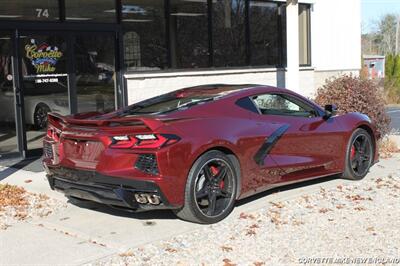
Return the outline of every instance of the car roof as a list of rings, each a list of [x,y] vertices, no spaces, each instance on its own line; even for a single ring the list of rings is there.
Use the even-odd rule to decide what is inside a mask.
[[[184,88],[174,92],[174,93],[178,94],[191,95],[217,95],[224,96],[241,95],[245,96],[252,93],[257,93],[258,89],[264,92],[275,90],[284,90],[278,88],[265,85],[257,84],[207,84],[205,85],[201,85],[192,87]]]

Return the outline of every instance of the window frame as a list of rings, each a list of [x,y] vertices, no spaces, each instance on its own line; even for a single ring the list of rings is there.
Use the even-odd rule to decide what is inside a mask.
[[[321,109],[322,108],[319,108],[314,104],[298,97],[292,94],[279,92],[269,92],[267,93],[262,93],[249,96],[248,97],[250,100],[254,105],[257,110],[259,115],[264,116],[272,115],[275,116],[291,117],[300,118],[307,118],[311,119],[314,118],[323,117],[324,115]],[[300,102],[309,107],[314,111],[314,116],[310,117],[303,116],[299,116],[288,114],[266,114],[262,113],[259,107],[256,102],[255,103],[254,97],[260,96],[262,95],[276,95],[280,96],[286,100],[287,100],[291,102],[290,98],[294,99],[299,102]],[[283,96],[281,95],[288,96],[289,99],[282,97]],[[297,103],[293,102],[294,104],[298,105]]]
[[[307,37],[306,35],[307,41],[307,63],[305,64],[299,64],[300,67],[311,67],[312,65],[312,49],[311,44],[312,46],[311,37],[312,32],[311,29],[311,16],[312,6],[311,4],[299,3],[298,2],[299,7],[301,6],[305,6],[307,10],[307,21],[306,25],[307,29]],[[299,46],[299,57],[300,55],[300,44]],[[300,15],[299,13],[299,18],[297,19],[300,19]],[[300,43],[300,39],[299,37],[299,41]],[[300,30],[299,33],[300,35]]]

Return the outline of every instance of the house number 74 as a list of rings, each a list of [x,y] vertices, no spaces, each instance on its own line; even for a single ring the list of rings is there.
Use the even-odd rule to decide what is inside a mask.
[[[36,9],[37,15],[38,18],[43,17],[44,17],[48,18],[49,16],[49,11],[48,9],[44,9],[38,8]]]

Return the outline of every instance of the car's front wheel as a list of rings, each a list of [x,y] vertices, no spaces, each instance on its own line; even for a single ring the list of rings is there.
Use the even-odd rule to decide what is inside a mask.
[[[236,197],[238,174],[232,160],[225,154],[219,151],[214,150],[205,153],[197,159],[190,170],[185,191],[185,201],[182,209],[175,211],[176,215],[181,219],[198,223],[208,224],[215,223],[225,218],[233,210]]]
[[[343,174],[343,178],[354,180],[360,180],[366,176],[372,164],[374,155],[374,148],[370,134],[364,129],[359,128],[354,131],[350,139],[347,147],[346,158],[345,170]]]

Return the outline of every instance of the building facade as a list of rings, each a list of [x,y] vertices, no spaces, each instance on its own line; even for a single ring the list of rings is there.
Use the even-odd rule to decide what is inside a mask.
[[[28,156],[36,154],[40,149],[48,111],[54,111],[63,114],[97,111],[104,112],[154,96],[184,87],[210,83],[241,83],[264,84],[289,88],[310,97],[326,78],[343,73],[358,73],[361,62],[360,0],[149,0],[93,0],[89,1],[63,0],[10,1],[0,0],[0,158],[16,155]]]

